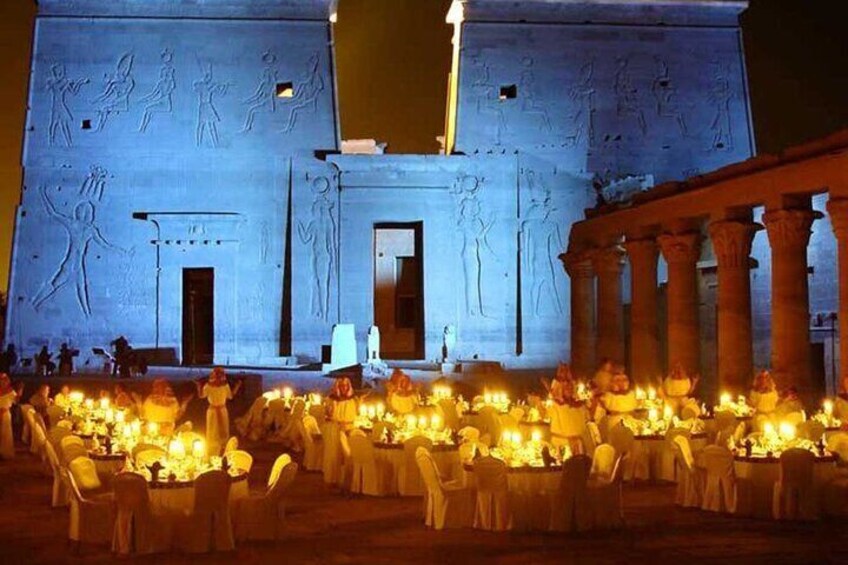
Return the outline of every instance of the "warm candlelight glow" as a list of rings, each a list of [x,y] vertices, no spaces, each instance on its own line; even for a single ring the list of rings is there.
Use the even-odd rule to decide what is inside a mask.
[[[69,393],[69,399],[72,404],[81,404],[84,400],[84,394],[79,391],[74,391]]]
[[[671,420],[674,415],[674,412],[671,406],[666,405],[663,410],[663,418],[666,420]]]
[[[534,443],[540,443],[542,439],[542,433],[538,430],[533,430],[531,434],[531,441]]]
[[[159,432],[159,426],[157,422],[149,422],[147,428],[148,430],[148,434],[153,437],[157,436]]]
[[[193,442],[192,447],[192,453],[193,457],[200,459],[204,458],[206,453],[206,449],[205,445],[203,441],[198,439]]]
[[[382,402],[378,402],[376,406],[376,413],[379,418],[383,417],[385,413],[385,407],[383,403]]]
[[[120,410],[115,413],[115,421],[118,423],[124,423],[125,419],[125,413],[121,410]]]
[[[431,429],[435,431],[437,431],[442,428],[441,427],[441,419],[438,414],[434,414],[431,418]]]
[[[293,396],[293,390],[289,387],[284,387],[282,391],[282,395],[285,400],[290,400]]]
[[[421,415],[418,419],[418,427],[423,429],[427,427],[427,420],[426,416]]]
[[[720,396],[720,405],[722,406],[726,406],[730,404],[732,398],[730,394],[728,393],[722,393]]]
[[[640,387],[637,386],[635,390],[635,395],[637,400],[644,400],[646,397],[645,391]]]
[[[180,460],[185,458],[186,453],[184,444],[178,439],[172,439],[169,445],[169,456],[175,459]]]
[[[650,408],[648,412],[648,420],[652,422],[656,422],[658,419],[658,413],[657,409],[653,408]]]
[[[359,416],[363,418],[367,417],[368,415],[368,407],[364,404],[359,406]]]
[[[102,410],[106,410],[109,408],[110,404],[110,400],[107,398],[101,398],[99,403]]]
[[[105,422],[110,423],[114,421],[114,413],[112,409],[111,408],[107,408],[104,414],[104,418]]]
[[[651,385],[648,389],[647,394],[648,400],[655,400],[656,398],[657,393],[656,389],[652,386]]]
[[[89,398],[90,399],[85,399],[84,404],[85,408],[91,411],[94,407],[94,400]]]
[[[773,424],[770,422],[766,422],[763,427],[763,435],[766,436],[771,437],[776,435],[776,431]]]
[[[522,441],[522,437],[521,433],[517,431],[513,431],[511,435],[511,440],[514,444],[519,445]]]
[[[796,430],[795,426],[790,423],[786,422],[781,422],[779,426],[779,434],[782,439],[789,441],[795,439],[796,435]]]
[[[832,401],[828,399],[823,402],[823,409],[824,413],[828,416],[832,416],[834,406]]]

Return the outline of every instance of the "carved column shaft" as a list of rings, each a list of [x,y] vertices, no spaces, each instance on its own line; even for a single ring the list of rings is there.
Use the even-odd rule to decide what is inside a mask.
[[[838,313],[839,335],[839,375],[840,381],[848,375],[848,198],[830,199],[827,206],[833,230],[837,240],[838,248],[838,274],[839,300]]]
[[[560,256],[571,282],[571,369],[579,377],[588,378],[592,376],[595,365],[595,276],[590,257],[587,253],[577,252],[570,252]]]
[[[667,234],[660,236],[657,240],[668,266],[667,304],[668,366],[670,370],[679,364],[691,374],[700,372],[699,355],[700,351],[698,315],[698,294],[696,272],[696,264],[700,254],[700,234],[695,232],[679,234]]]
[[[811,233],[811,227],[816,215],[813,211],[801,209],[768,210],[763,217],[771,247],[772,269],[772,369],[781,387],[795,385],[801,393],[809,397],[816,387],[811,378],[811,353],[809,327],[809,312],[807,247]]]
[[[615,363],[623,363],[624,359],[623,326],[623,315],[621,293],[621,275],[623,264],[623,250],[618,246],[612,246],[595,251],[592,256],[592,263],[598,278],[597,287],[598,298],[597,311],[597,361],[606,358],[612,359]]]
[[[753,373],[753,346],[750,271],[750,256],[753,237],[762,226],[746,221],[728,221],[713,222],[709,227],[709,234],[713,244],[718,266],[718,328],[718,368],[719,384],[722,390],[728,390],[738,394],[746,391]]]
[[[658,247],[653,239],[629,240],[625,245],[630,261],[631,271],[631,295],[630,336],[631,377],[639,384],[644,385],[660,376],[657,304],[657,273]]]

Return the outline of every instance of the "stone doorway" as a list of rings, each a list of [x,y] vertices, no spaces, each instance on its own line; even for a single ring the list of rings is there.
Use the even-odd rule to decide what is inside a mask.
[[[381,334],[381,356],[385,359],[424,359],[424,337],[422,235],[423,222],[407,223],[383,223],[374,225],[374,323],[379,327]]]
[[[183,268],[182,349],[182,365],[207,365],[213,363],[214,355],[214,268]]]

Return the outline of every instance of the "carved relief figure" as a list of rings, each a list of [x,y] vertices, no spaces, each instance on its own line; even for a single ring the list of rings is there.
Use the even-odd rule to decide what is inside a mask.
[[[733,149],[732,125],[730,111],[730,105],[733,94],[727,71],[719,62],[713,62],[713,81],[709,93],[710,103],[714,105],[715,111],[710,127],[713,134],[711,149],[729,151]]]
[[[289,111],[289,115],[283,129],[284,132],[291,132],[295,127],[298,115],[303,111],[310,109],[313,113],[317,111],[318,98],[325,86],[323,78],[318,68],[320,60],[320,55],[316,52],[310,58],[308,68],[301,81],[295,85],[295,93],[289,103],[292,105]]]
[[[73,120],[73,116],[67,104],[67,94],[77,95],[82,85],[89,83],[89,78],[84,78],[77,80],[67,79],[65,66],[57,63],[51,66],[51,76],[47,81],[46,90],[51,92],[51,111],[49,129],[49,145],[54,146],[57,136],[60,132],[67,147],[73,147],[73,142],[71,132],[71,124]]]
[[[267,221],[263,221],[261,225],[260,240],[260,264],[267,264],[271,237],[270,228]]]
[[[102,131],[110,115],[124,112],[129,110],[129,97],[136,85],[131,73],[134,57],[131,53],[126,53],[119,60],[114,73],[105,75],[103,90],[92,102],[98,105],[98,121],[95,131]]]
[[[172,113],[173,109],[173,101],[172,97],[176,88],[175,71],[173,64],[173,52],[169,49],[165,49],[161,55],[162,66],[160,69],[159,77],[152,91],[140,99],[140,102],[145,104],[143,115],[138,131],[142,133],[146,132],[154,113]]]
[[[313,200],[311,207],[311,219],[308,224],[298,223],[298,232],[301,242],[310,247],[310,261],[312,285],[311,310],[313,316],[325,320],[328,316],[332,274],[337,263],[337,224],[333,210],[336,204],[330,199],[331,182],[325,177],[320,176],[313,179],[311,185]]]
[[[570,88],[569,96],[575,107],[575,111],[571,118],[571,133],[567,136],[571,145],[577,145],[585,137],[588,146],[593,146],[595,142],[595,129],[594,124],[596,108],[594,99],[596,91],[593,80],[594,70],[594,61],[589,61],[583,65],[580,71],[580,81]]]
[[[537,178],[533,170],[526,173],[528,191],[531,197],[531,202],[521,224],[522,248],[524,264],[528,274],[531,298],[530,305],[535,316],[543,315],[543,303],[547,299],[556,309],[556,313],[562,314],[562,302],[556,280],[558,274],[561,270],[557,265],[557,258],[564,246],[560,227],[556,220],[557,209],[553,206],[550,189]]]
[[[196,145],[202,148],[204,137],[208,135],[209,141],[212,147],[218,147],[220,141],[217,124],[221,119],[215,106],[214,101],[215,96],[225,96],[229,88],[228,84],[214,81],[211,62],[201,64],[203,75],[202,79],[195,82],[193,86],[194,90],[198,95],[198,121],[196,131]]]
[[[75,287],[77,303],[86,317],[91,315],[88,294],[88,283],[86,271],[86,256],[92,242],[104,248],[127,254],[127,251],[112,244],[103,237],[95,223],[95,207],[88,199],[78,203],[74,209],[73,216],[62,214],[56,210],[48,195],[45,186],[40,186],[40,192],[45,210],[50,217],[60,223],[66,230],[68,237],[67,248],[57,270],[41,288],[32,300],[33,307],[37,310],[59,290],[72,283]]]
[[[271,52],[267,52],[262,55],[262,60],[265,66],[259,77],[258,83],[253,95],[244,100],[244,104],[249,105],[246,118],[242,129],[242,133],[251,131],[253,126],[256,113],[275,113],[277,97],[276,86],[278,81],[276,65],[277,57]]]
[[[618,58],[617,63],[618,67],[615,75],[614,86],[614,90],[616,98],[617,115],[621,118],[635,118],[640,131],[644,137],[647,132],[647,122],[639,99],[638,90],[633,84],[629,69],[629,59],[625,58]]]
[[[658,117],[665,118],[673,118],[677,124],[681,136],[687,137],[687,125],[682,111],[678,103],[676,86],[672,82],[670,75],[669,67],[666,61],[658,57],[654,57],[659,68],[652,84],[652,90],[656,103],[656,112]]]
[[[106,180],[107,170],[99,165],[92,165],[89,174],[85,179],[80,187],[79,194],[85,198],[100,202],[104,193]]]
[[[458,181],[456,193],[459,199],[457,225],[462,235],[461,257],[463,266],[466,311],[469,316],[477,316],[486,317],[483,293],[483,272],[486,255],[496,256],[488,242],[488,233],[496,221],[492,218],[484,219],[479,195],[481,180],[474,176],[464,176]]]
[[[532,69],[533,63],[533,59],[529,57],[525,57],[522,61],[523,68],[519,82],[519,95],[522,101],[521,106],[522,113],[530,115],[536,115],[540,117],[543,128],[549,132],[552,131],[552,125],[547,111],[544,106],[537,103],[537,95],[536,90],[535,75]]]
[[[487,114],[495,118],[496,133],[495,144],[500,145],[502,136],[507,130],[506,118],[498,96],[497,87],[490,81],[490,70],[488,64],[481,62],[477,55],[470,58],[471,87],[475,100],[477,114],[485,118]]]

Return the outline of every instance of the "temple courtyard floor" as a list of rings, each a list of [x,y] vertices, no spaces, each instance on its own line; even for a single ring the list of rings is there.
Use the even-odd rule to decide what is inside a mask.
[[[674,562],[805,563],[848,562],[848,528],[843,522],[783,523],[742,519],[674,507],[674,486],[659,485],[625,485],[625,530],[574,535],[543,533],[492,533],[469,530],[430,531],[424,528],[421,517],[422,501],[417,498],[374,498],[345,496],[325,486],[320,474],[301,472],[289,491],[286,522],[287,537],[275,543],[255,542],[241,544],[234,553],[188,556],[174,553],[140,558],[143,562],[331,563],[336,564],[361,563],[613,563]],[[0,563],[108,562],[115,559],[107,547],[84,546],[78,555],[67,542],[68,509],[50,507],[51,481],[41,464],[20,445],[16,460],[0,462]],[[251,486],[258,490],[264,487],[269,468],[281,448],[272,444],[244,445],[256,458],[251,474]]]

